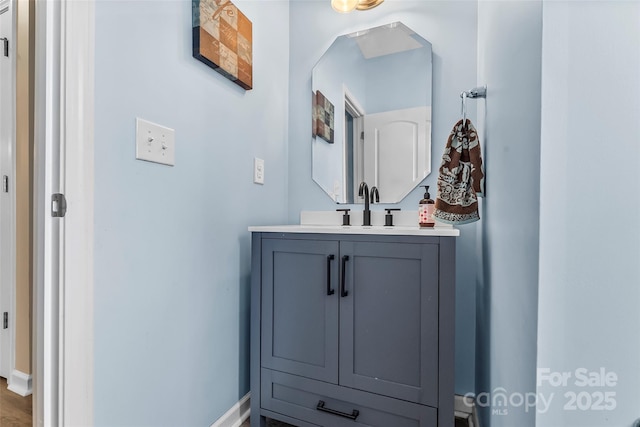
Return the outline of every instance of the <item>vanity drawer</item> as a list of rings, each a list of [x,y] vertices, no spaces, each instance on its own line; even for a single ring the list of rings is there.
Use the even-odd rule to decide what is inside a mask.
[[[437,410],[434,408],[361,391],[268,369],[261,369],[261,407],[275,413],[280,413],[324,427],[391,427],[437,427]]]

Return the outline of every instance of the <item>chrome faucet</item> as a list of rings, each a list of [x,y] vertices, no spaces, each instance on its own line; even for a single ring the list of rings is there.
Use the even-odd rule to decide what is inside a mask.
[[[370,201],[369,188],[365,181],[360,183],[360,184],[358,193],[359,197],[364,197],[364,205],[365,203],[363,214],[363,226],[371,226],[371,219],[370,204],[369,206]]]

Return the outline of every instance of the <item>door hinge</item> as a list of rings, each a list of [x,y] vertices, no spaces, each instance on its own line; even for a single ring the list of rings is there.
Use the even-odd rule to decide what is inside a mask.
[[[5,57],[9,57],[9,40],[6,38],[0,38],[1,41],[3,41],[4,49],[3,47],[4,55]]]
[[[3,315],[3,329],[8,329],[8,312],[4,312]]]
[[[364,140],[364,131],[362,131],[360,135],[360,138],[363,142]]]
[[[64,194],[58,193],[54,193],[56,194],[52,194],[51,213],[52,217],[64,217],[66,213],[67,209],[67,202]]]

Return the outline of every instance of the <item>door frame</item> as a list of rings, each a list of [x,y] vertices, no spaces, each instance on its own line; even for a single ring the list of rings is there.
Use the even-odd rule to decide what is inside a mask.
[[[0,0],[0,11],[7,7],[11,23],[9,38],[9,58],[11,96],[9,103],[9,116],[4,118],[11,126],[11,135],[7,146],[0,146],[2,157],[0,164],[2,175],[7,175],[9,180],[9,193],[2,192],[2,203],[0,215],[2,219],[0,227],[0,251],[2,255],[0,259],[0,295],[6,297],[8,301],[3,304],[8,313],[8,348],[3,350],[3,356],[8,360],[3,362],[7,368],[5,375],[10,386],[11,377],[15,369],[15,346],[16,277],[15,250],[16,245],[15,218],[16,201],[15,188],[15,158],[16,136],[16,54],[15,43],[17,33],[16,22],[16,9],[14,0]]]
[[[352,92],[343,83],[343,95],[345,111],[349,113],[353,118],[353,135],[350,136],[353,138],[353,151],[352,156],[347,155],[346,151],[348,148],[346,142],[349,137],[346,133],[346,125],[345,128],[343,155],[343,176],[347,177],[349,165],[346,164],[347,159],[351,156],[353,169],[352,190],[354,195],[358,195],[359,185],[364,179],[363,153],[364,149],[364,140],[361,136],[364,130],[364,119],[366,112],[364,108]],[[346,186],[349,179],[343,179],[343,194],[346,195],[347,191]],[[355,203],[355,200],[351,202]]]
[[[95,0],[60,0],[55,2],[36,2],[36,27],[40,30],[36,36],[34,160],[34,332],[34,426],[62,425],[93,425],[93,417],[93,208],[94,78],[94,40]],[[65,218],[52,218],[51,213],[51,197],[54,192],[66,195],[68,209]]]

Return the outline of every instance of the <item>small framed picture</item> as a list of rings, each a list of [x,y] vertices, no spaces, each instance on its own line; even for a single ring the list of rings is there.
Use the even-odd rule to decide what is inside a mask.
[[[313,110],[313,135],[320,137],[329,143],[334,143],[334,134],[335,110],[334,106],[320,91],[316,91],[312,98],[314,99]]]

